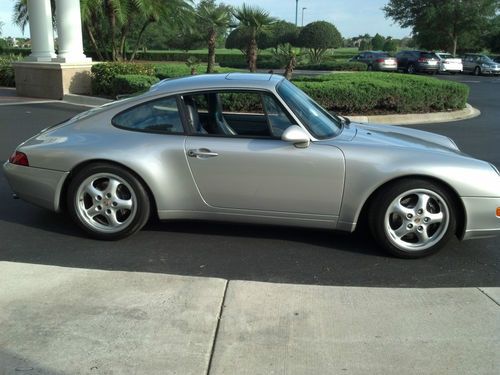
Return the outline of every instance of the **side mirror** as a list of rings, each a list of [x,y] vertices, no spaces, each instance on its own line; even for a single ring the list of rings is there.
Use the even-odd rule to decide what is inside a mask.
[[[310,145],[310,140],[309,136],[300,126],[296,125],[292,125],[285,130],[280,138],[284,141],[292,143],[298,148],[306,148]]]

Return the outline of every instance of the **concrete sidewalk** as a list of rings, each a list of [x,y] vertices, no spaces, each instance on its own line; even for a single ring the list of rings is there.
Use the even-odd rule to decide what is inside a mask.
[[[7,262],[0,262],[0,374],[292,374],[495,374],[500,372],[500,288],[398,289],[293,285],[131,272],[90,270]]]

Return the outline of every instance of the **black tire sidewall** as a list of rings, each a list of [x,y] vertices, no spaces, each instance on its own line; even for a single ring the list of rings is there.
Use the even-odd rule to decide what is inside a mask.
[[[392,255],[402,258],[419,258],[433,254],[440,250],[454,234],[456,230],[456,208],[450,193],[447,189],[434,182],[421,179],[415,180],[407,179],[396,182],[384,188],[378,193],[370,206],[369,217],[369,226],[372,236],[381,247]],[[384,226],[385,215],[388,207],[396,197],[405,192],[414,189],[424,189],[432,191],[436,193],[442,197],[449,210],[449,223],[445,233],[439,242],[429,248],[422,250],[406,251],[395,246],[387,237]]]
[[[87,234],[94,238],[102,240],[116,240],[124,238],[138,231],[145,225],[149,218],[150,214],[150,204],[148,194],[143,185],[135,175],[124,168],[111,164],[98,163],[85,166],[82,170],[78,171],[69,184],[66,197],[66,202],[70,216]],[[91,228],[81,221],[77,213],[76,201],[75,196],[78,189],[85,179],[90,176],[99,173],[108,173],[116,175],[124,179],[134,191],[137,201],[137,208],[134,219],[129,224],[120,231],[113,233],[100,232]]]

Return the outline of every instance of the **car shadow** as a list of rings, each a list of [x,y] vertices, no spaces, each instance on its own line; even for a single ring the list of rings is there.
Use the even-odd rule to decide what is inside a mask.
[[[483,240],[460,243],[455,239],[435,256],[414,260],[398,259],[387,255],[374,244],[368,236],[316,229],[238,224],[197,221],[177,221],[161,222],[153,220],[137,234],[119,241],[99,241],[88,238],[65,214],[58,214],[34,207],[20,200],[12,200],[4,186],[0,186],[0,199],[2,206],[0,213],[0,261],[19,262],[79,268],[161,273],[178,275],[299,284],[387,287],[443,287],[500,286],[500,279],[498,269],[499,257],[493,240]]]

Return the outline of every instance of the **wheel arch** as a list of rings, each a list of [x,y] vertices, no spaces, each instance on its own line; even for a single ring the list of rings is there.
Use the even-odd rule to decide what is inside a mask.
[[[157,216],[158,214],[156,200],[152,191],[149,186],[144,179],[139,174],[129,167],[121,163],[115,161],[104,159],[92,159],[90,160],[86,160],[74,166],[70,171],[63,184],[59,198],[59,207],[61,211],[66,211],[66,198],[69,186],[73,178],[84,168],[89,165],[102,163],[103,164],[108,164],[125,169],[136,177],[146,190],[151,206],[151,213]]]
[[[465,230],[466,220],[467,220],[465,208],[459,195],[455,189],[451,185],[440,179],[431,176],[414,174],[416,175],[410,175],[400,176],[387,181],[382,184],[375,189],[364,202],[358,216],[355,218],[356,222],[356,229],[360,228],[367,229],[368,214],[370,207],[378,193],[383,189],[390,185],[391,185],[403,180],[418,179],[425,180],[439,185],[449,193],[457,212],[457,222],[456,233],[457,237],[462,238]]]

